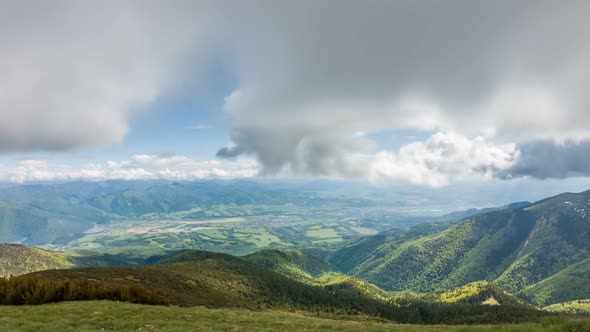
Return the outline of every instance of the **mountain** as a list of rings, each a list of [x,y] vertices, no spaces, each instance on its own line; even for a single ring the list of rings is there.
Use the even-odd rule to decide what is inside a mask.
[[[257,310],[301,310],[313,314],[328,313],[339,315],[362,315],[409,323],[440,324],[535,321],[546,314],[522,304],[508,301],[494,309],[477,301],[441,301],[424,298],[392,297],[376,287],[364,281],[355,282],[356,278],[328,272],[320,275],[315,282],[302,282],[249,261],[254,260],[264,265],[268,263],[268,257],[279,257],[284,252],[263,253],[264,259],[250,257],[245,259],[224,254],[196,251],[185,251],[165,257],[162,261],[175,263],[162,263],[149,266],[83,268],[41,271],[5,280],[0,279],[0,303],[13,304],[35,304],[67,300],[115,299],[137,303],[160,304],[170,304],[180,306],[235,307]],[[304,262],[314,262],[313,258],[296,258],[295,263],[287,257],[306,254],[291,251],[283,261],[296,266],[307,266],[313,270],[317,268]]]
[[[133,188],[139,190],[148,187],[152,182],[130,181],[109,181],[105,182],[81,182],[44,184],[10,185],[0,188],[0,242],[21,242],[27,244],[43,244],[66,239],[91,228],[94,224],[107,222],[109,218],[106,212],[87,203],[91,198]]]
[[[158,220],[198,220],[259,215],[274,213],[312,213],[313,208],[319,208],[328,211],[337,207],[367,207],[374,203],[366,199],[327,195],[301,190],[297,186],[272,184],[261,181],[235,180],[228,181],[216,180],[185,182],[157,181],[126,181],[86,182],[16,185],[0,185],[0,242],[34,245],[51,245],[61,249],[77,239],[87,236],[91,231],[102,232],[106,226],[122,223],[136,222],[139,218],[147,223]],[[358,232],[351,229],[348,236],[356,236],[361,232],[368,231],[361,227]],[[193,238],[200,239],[195,233]],[[101,236],[101,240],[109,241]],[[89,248],[96,249],[96,245]]]
[[[136,189],[123,190],[105,195],[96,196],[88,200],[89,204],[103,211],[121,216],[138,216],[153,213],[170,213],[200,208],[211,207],[217,205],[248,205],[261,204],[276,205],[289,203],[301,206],[316,206],[338,200],[334,198],[323,198],[313,194],[290,189],[276,189],[272,186],[252,181],[237,180],[232,182],[214,181],[207,181],[158,183],[140,190]],[[209,217],[202,211],[197,211],[186,217],[199,218]],[[370,203],[365,200],[357,200],[355,204],[363,205]]]
[[[524,301],[496,285],[485,281],[479,281],[477,282],[473,282],[457,288],[438,292],[422,294],[421,293],[420,298],[431,301],[446,303],[465,303],[491,305],[527,305]]]
[[[548,306],[543,308],[543,310],[560,313],[564,313],[583,316],[590,316],[590,300],[577,300],[563,303],[559,303]]]
[[[424,236],[437,233],[446,230],[456,223],[456,221],[449,221],[445,222],[434,222],[424,223],[404,229],[397,228],[383,232],[373,236],[363,237],[336,251],[323,255],[327,261],[341,271],[347,274],[355,275],[357,271],[377,258],[382,255],[381,250],[385,246],[394,246],[414,240]]]
[[[521,297],[529,302],[538,304],[543,306],[559,302],[564,302],[582,299],[590,294],[590,257],[580,262],[571,265],[551,276],[539,282],[529,286],[517,293]]]
[[[55,269],[66,269],[78,267],[101,266],[122,266],[133,265],[134,263],[117,256],[88,252],[68,253],[44,250],[42,249],[20,245],[10,244],[0,244],[0,277],[16,276],[34,272]]]
[[[299,250],[275,249],[267,249],[242,257],[247,261],[290,277],[294,279],[310,281],[314,280],[322,274],[337,271],[326,262],[320,258],[314,255],[307,254]]]
[[[98,223],[104,223],[109,220],[107,213],[91,205],[87,201],[96,195],[102,195],[128,188],[144,188],[148,183],[127,181],[95,182],[77,182],[62,184],[44,184],[8,185],[1,188],[0,193],[0,242],[17,243],[32,245],[52,243],[61,243],[80,235],[86,230]]]
[[[58,253],[20,245],[6,244],[0,244],[0,277],[16,276],[32,272],[51,269],[60,269],[71,268],[75,266],[68,258],[67,254]]]
[[[572,265],[581,262],[590,256],[590,195],[586,193],[576,194],[566,193],[531,204],[517,204],[515,208],[508,208],[474,216],[444,231],[432,234],[381,234],[361,240],[334,253],[329,259],[330,263],[340,270],[366,280],[387,290],[397,291],[408,290],[426,292],[458,287],[474,281],[483,280],[493,281],[514,294],[542,281],[563,270],[562,274],[571,277],[573,273],[563,269],[569,268],[576,270]],[[535,304],[542,305],[562,300],[558,295],[546,300],[530,296]],[[578,298],[589,298],[590,290],[580,289]],[[539,286],[549,285],[549,281]]]

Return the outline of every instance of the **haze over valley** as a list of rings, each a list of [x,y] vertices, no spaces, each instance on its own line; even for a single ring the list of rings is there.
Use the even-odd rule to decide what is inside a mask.
[[[589,1],[491,1],[229,0],[18,1],[0,0],[0,331],[337,331],[590,331],[590,102],[587,91],[590,81]]]

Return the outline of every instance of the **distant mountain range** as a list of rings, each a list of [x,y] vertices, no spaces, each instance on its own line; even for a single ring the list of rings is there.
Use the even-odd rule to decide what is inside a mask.
[[[345,202],[351,205],[366,205],[372,202],[363,199],[347,200],[340,198],[331,198],[288,187],[277,189],[273,186],[261,182],[242,180],[232,181],[203,181],[181,182],[159,181],[119,181],[5,186],[0,189],[0,242],[34,245],[66,243],[79,236],[94,225],[151,214],[156,215],[185,211],[184,218],[197,219],[211,217],[202,210],[217,205],[230,205],[241,206],[250,204],[271,205],[291,204],[305,208],[335,202]]]

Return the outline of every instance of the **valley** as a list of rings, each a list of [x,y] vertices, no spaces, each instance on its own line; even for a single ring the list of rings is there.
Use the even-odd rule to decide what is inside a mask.
[[[301,0],[160,0],[84,1],[0,0],[0,332],[75,331],[246,331],[557,332],[590,332],[590,4],[590,0],[557,1]]]
[[[101,224],[84,233],[81,237],[62,244],[49,244],[42,246],[48,249],[67,251],[89,250],[107,253],[144,252],[144,255],[162,254],[169,250],[188,249],[214,250],[234,254],[248,254],[267,247],[298,248],[321,246],[333,246],[363,236],[376,234],[383,230],[395,227],[406,227],[414,224],[423,217],[414,217],[399,212],[369,208],[327,208],[321,207],[308,211],[290,205],[269,207],[253,206],[223,206],[215,207],[216,215],[208,212],[209,219],[186,219],[185,212],[166,215],[149,215],[134,219],[113,220],[107,224]]]
[[[68,235],[56,233],[59,217],[43,219],[54,230],[55,240],[34,247],[16,244],[0,244],[0,275],[13,277],[0,282],[0,303],[52,307],[46,303],[88,300],[108,300],[178,307],[203,307],[224,310],[272,311],[272,315],[292,313],[315,319],[336,318],[371,324],[515,324],[536,326],[549,319],[557,319],[557,330],[564,324],[586,324],[586,319],[570,323],[571,315],[585,316],[590,313],[584,301],[590,298],[589,278],[590,240],[590,193],[566,193],[532,203],[520,202],[494,208],[476,209],[426,216],[412,208],[388,207],[382,202],[291,190],[272,191],[259,184],[184,183],[147,184],[141,188],[117,190],[78,197],[74,205],[94,206],[102,217],[87,225],[84,231]],[[72,220],[81,217],[62,212],[73,208],[49,205],[68,197],[64,192],[62,198],[54,195],[51,202],[35,202],[39,212]],[[202,186],[217,188],[219,197],[201,196]],[[21,198],[8,206],[32,204],[31,197]],[[11,228],[20,236],[34,233],[35,229]],[[254,204],[252,196],[263,196],[266,204]],[[251,191],[241,193],[238,189],[245,184]],[[99,305],[112,305],[107,302],[95,302]]]
[[[125,253],[143,258],[173,250],[186,249],[212,250],[234,254],[248,254],[267,247],[298,248],[318,246],[336,246],[358,237],[375,234],[386,229],[407,227],[434,218],[440,218],[441,213],[429,211],[428,206],[418,209],[412,205],[402,206],[378,199],[369,194],[359,197],[345,190],[329,187],[333,190],[304,189],[288,184],[239,181],[170,182],[78,183],[32,186],[13,186],[0,191],[0,241],[38,246],[48,249],[64,251],[88,250],[114,254]]]

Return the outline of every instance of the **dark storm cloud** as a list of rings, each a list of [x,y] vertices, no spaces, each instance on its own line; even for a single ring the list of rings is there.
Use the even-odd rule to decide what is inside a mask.
[[[543,179],[549,178],[584,177],[590,176],[590,141],[586,141],[579,142],[567,142],[559,144],[547,141],[541,142],[534,142],[521,145],[519,149],[521,156],[517,163],[505,172],[505,176],[515,177],[528,176]]]

